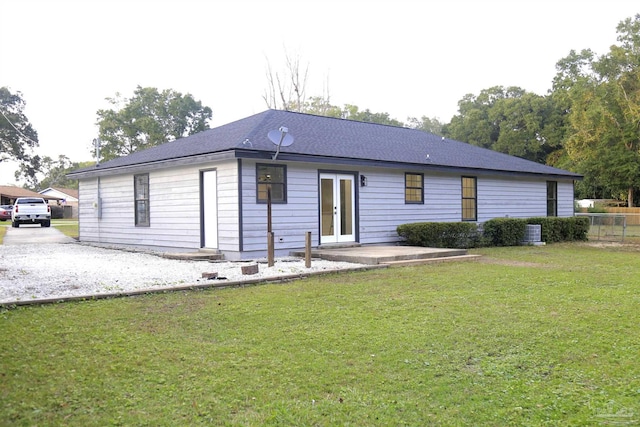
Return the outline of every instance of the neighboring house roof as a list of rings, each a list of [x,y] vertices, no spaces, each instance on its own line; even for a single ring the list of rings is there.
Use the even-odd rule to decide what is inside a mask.
[[[46,200],[57,200],[60,198],[56,197],[46,196],[30,190],[15,186],[0,186],[0,197],[4,197],[8,198],[13,199],[21,197],[38,197],[42,198]]]
[[[47,195],[52,194],[60,198],[67,199],[73,199],[78,200],[78,189],[73,189],[58,187],[49,187],[40,191],[39,194],[43,194]]]
[[[235,152],[235,157],[271,159],[277,148],[267,137],[268,133],[283,126],[288,128],[288,134],[294,137],[293,145],[281,148],[278,160],[312,161],[345,164],[366,164],[384,166],[405,167],[410,166],[438,170],[458,169],[483,171],[498,171],[503,173],[551,175],[577,179],[582,177],[578,174],[442,137],[419,130],[276,110],[269,110],[228,124],[106,162],[100,165],[78,170],[70,173],[70,177],[94,176],[103,171],[205,155],[214,153]]]

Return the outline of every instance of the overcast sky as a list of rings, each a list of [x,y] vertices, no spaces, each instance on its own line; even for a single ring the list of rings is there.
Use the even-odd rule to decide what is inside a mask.
[[[284,71],[285,52],[309,66],[308,95],[322,95],[327,86],[332,105],[352,104],[376,112],[388,112],[391,117],[405,122],[408,117],[434,116],[447,123],[457,112],[457,102],[467,93],[476,94],[495,85],[516,86],[543,95],[550,89],[556,62],[574,49],[590,48],[601,55],[616,41],[616,24],[640,12],[638,0],[471,1],[387,0],[294,1],[100,0],[66,1],[0,0],[0,85],[21,93],[27,104],[25,113],[39,134],[40,147],[35,152],[55,158],[62,153],[74,161],[91,161],[90,144],[97,135],[96,110],[110,106],[104,100],[119,93],[128,98],[138,85],[189,93],[213,110],[212,128],[265,110],[266,69],[268,60],[274,71]],[[14,184],[15,164],[1,163],[0,184]]]

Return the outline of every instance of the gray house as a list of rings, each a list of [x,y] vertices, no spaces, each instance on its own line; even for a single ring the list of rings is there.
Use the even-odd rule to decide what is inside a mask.
[[[230,261],[266,256],[268,192],[271,196],[272,225],[277,256],[305,247],[305,232],[311,232],[314,246],[350,243],[371,244],[393,244],[400,240],[395,229],[399,224],[422,221],[456,222],[461,221],[482,222],[496,217],[573,216],[573,183],[580,175],[416,130],[284,111],[269,110],[250,117],[92,167],[74,171],[69,176],[79,180],[79,239],[84,242],[180,251],[206,248],[220,250]]]

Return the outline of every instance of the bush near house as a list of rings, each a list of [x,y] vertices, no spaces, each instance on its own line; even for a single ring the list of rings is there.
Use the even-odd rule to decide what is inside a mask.
[[[405,239],[407,244],[417,246],[443,248],[467,248],[480,246],[480,235],[476,223],[458,222],[422,222],[416,223],[403,224],[397,227],[397,232],[399,236]]]
[[[485,222],[483,225],[483,242],[484,246],[515,246],[519,245],[524,241],[526,230],[527,220],[516,218],[497,218]]]
[[[514,246],[521,245],[524,240],[527,224],[536,224],[541,225],[541,241],[548,243],[571,241],[586,241],[589,228],[589,217],[571,217],[567,218],[549,217],[536,217],[527,219],[515,218],[497,218],[483,222],[481,231],[476,223],[460,222],[426,222],[403,224],[397,227],[397,233],[409,245],[442,248],[469,248],[487,246]]]
[[[588,217],[581,216],[579,217],[560,218],[556,217],[538,217],[526,219],[528,224],[537,224],[541,225],[541,235],[542,241],[549,243],[569,241],[586,241],[590,225]]]

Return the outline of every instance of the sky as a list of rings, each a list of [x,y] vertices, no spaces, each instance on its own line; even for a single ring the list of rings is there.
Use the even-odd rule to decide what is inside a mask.
[[[516,86],[544,96],[551,88],[556,63],[574,50],[587,48],[604,55],[616,41],[618,23],[640,12],[638,0],[513,0],[509,1],[421,0],[232,0],[0,0],[0,85],[21,93],[26,105],[24,112],[40,136],[35,153],[56,159],[62,153],[74,161],[91,161],[91,141],[98,136],[97,110],[112,107],[105,99],[119,94],[130,98],[137,86],[176,90],[184,95],[188,93],[214,111],[209,127],[216,127],[268,109],[263,97],[268,88],[267,67],[281,74],[285,72],[285,57],[298,58],[302,68],[308,68],[307,95],[313,96],[329,95],[332,106],[349,104],[378,113],[385,112],[397,120],[406,121],[410,117],[435,117],[446,124],[458,112],[457,103],[466,94],[475,94],[494,86]],[[14,179],[16,163],[0,163],[0,185],[22,185]]]

